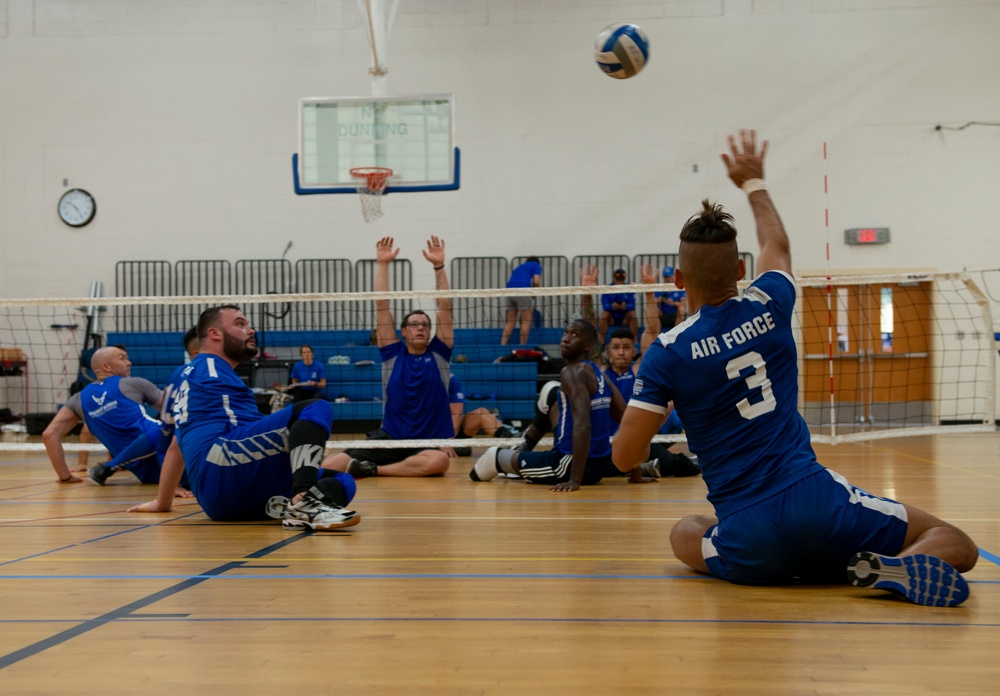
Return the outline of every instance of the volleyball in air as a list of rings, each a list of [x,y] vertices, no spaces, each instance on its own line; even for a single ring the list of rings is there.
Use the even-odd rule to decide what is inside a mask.
[[[616,23],[605,28],[596,36],[594,54],[596,63],[604,73],[613,78],[624,79],[633,77],[645,67],[649,57],[649,41],[645,32],[635,24],[627,23]]]

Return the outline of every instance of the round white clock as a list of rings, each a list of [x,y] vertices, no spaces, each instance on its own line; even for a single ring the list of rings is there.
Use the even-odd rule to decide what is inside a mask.
[[[86,191],[82,189],[70,189],[59,199],[58,212],[61,220],[66,224],[73,227],[83,227],[92,221],[96,213],[96,203],[93,197]]]

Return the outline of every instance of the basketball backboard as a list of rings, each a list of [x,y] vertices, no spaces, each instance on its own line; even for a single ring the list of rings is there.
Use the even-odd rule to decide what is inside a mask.
[[[349,173],[353,167],[387,167],[394,171],[384,192],[404,192],[454,190],[459,188],[460,154],[454,139],[454,100],[452,94],[425,94],[427,95],[314,98],[304,98],[299,101],[299,150],[293,157],[294,188],[298,195],[318,194],[357,193],[357,180]]]

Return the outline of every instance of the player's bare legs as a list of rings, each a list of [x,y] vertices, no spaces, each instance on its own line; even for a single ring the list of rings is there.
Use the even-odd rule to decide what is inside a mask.
[[[719,522],[714,516],[692,515],[683,518],[676,523],[670,533],[670,541],[673,552],[678,559],[696,571],[706,574],[711,574],[704,559],[702,548],[703,538],[708,529]]]
[[[960,572],[967,572],[975,566],[978,559],[978,549],[974,541],[962,530],[924,511],[909,505],[903,504],[907,512],[908,520],[908,527],[903,549],[899,555],[925,554],[935,556],[948,563]]]

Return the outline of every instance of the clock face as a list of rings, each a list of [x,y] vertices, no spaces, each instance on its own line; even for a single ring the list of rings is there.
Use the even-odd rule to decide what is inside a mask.
[[[96,203],[93,197],[87,192],[81,189],[73,189],[63,194],[58,205],[58,212],[61,220],[68,225],[75,227],[81,227],[91,222],[96,212]]]

